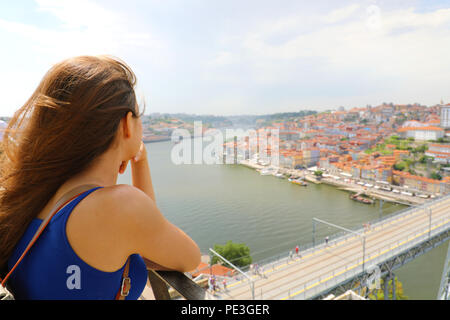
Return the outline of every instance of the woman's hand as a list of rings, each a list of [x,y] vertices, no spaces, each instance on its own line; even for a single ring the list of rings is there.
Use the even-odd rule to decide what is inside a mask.
[[[132,185],[141,190],[145,193],[155,202],[155,197],[152,183],[149,165],[147,158],[147,151],[145,145],[141,140],[141,144],[139,150],[135,156],[131,159],[132,173]]]
[[[141,140],[140,148],[137,154],[131,159],[133,165],[134,162],[136,164],[140,162],[147,161],[147,152],[144,144]],[[119,173],[122,174],[124,173],[128,164],[129,163],[127,162],[131,160],[126,160],[127,161],[122,161],[122,162],[119,168]]]
[[[141,140],[141,143],[140,148],[138,152],[132,160],[135,164],[136,163],[143,161],[147,161],[147,152],[144,144]]]
[[[123,174],[125,171],[129,160],[125,161],[122,161],[122,162],[119,168],[119,174]]]

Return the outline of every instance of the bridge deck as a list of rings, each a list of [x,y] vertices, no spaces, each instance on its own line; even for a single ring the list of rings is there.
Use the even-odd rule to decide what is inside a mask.
[[[324,289],[324,285],[338,284],[362,272],[363,256],[363,241],[361,236],[355,235],[348,235],[334,240],[327,245],[316,246],[314,250],[310,250],[300,253],[300,258],[294,255],[294,259],[285,259],[276,263],[263,266],[262,275],[251,275],[254,285],[254,293],[255,299],[307,299],[319,293]],[[400,251],[407,250],[428,237],[429,233],[439,233],[448,229],[450,225],[450,196],[438,201],[432,202],[426,207],[414,208],[385,221],[381,221],[366,231],[360,230],[366,237],[364,263],[366,269],[391,257]],[[227,289],[219,293],[221,299],[253,299],[248,279],[228,284]],[[430,208],[432,210],[430,227]]]

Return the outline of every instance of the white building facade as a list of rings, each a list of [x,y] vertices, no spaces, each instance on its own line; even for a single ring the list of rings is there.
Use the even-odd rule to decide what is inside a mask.
[[[441,127],[446,128],[446,129],[450,128],[450,104],[445,105],[441,106],[441,113],[440,117],[441,123]]]
[[[432,127],[419,127],[415,128],[402,128],[398,131],[401,135],[402,137],[407,138],[413,138],[416,140],[436,140],[440,138],[444,137],[444,130],[440,128]]]

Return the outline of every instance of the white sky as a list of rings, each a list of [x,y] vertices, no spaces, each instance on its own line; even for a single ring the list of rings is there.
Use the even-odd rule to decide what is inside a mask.
[[[138,91],[147,103],[146,112],[176,112],[225,115],[238,114],[259,114],[313,109],[320,110],[380,104],[384,102],[433,104],[450,101],[450,1],[403,0],[379,1],[370,0],[354,1],[302,1],[230,0],[224,1],[176,0],[34,0],[10,1],[0,0],[0,71],[0,116],[10,116],[26,101],[50,66],[67,57],[84,54],[111,54],[119,57],[130,65],[138,76]]]

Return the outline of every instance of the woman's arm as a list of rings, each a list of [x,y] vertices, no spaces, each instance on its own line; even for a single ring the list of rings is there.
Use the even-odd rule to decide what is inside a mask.
[[[188,235],[179,228],[168,221],[159,210],[153,200],[146,194],[139,189],[128,185],[116,186],[114,201],[109,208],[113,211],[109,214],[109,223],[115,226],[116,234],[115,238],[120,244],[125,244],[128,254],[137,253],[148,260],[166,268],[183,272],[192,271],[199,265],[201,256],[199,247]],[[157,270],[162,268],[155,267]]]
[[[141,190],[149,196],[152,200],[156,202],[155,197],[151,176],[150,170],[147,158],[147,154],[145,146],[143,142],[141,142],[140,150],[133,160],[131,158],[132,180],[132,185]]]

